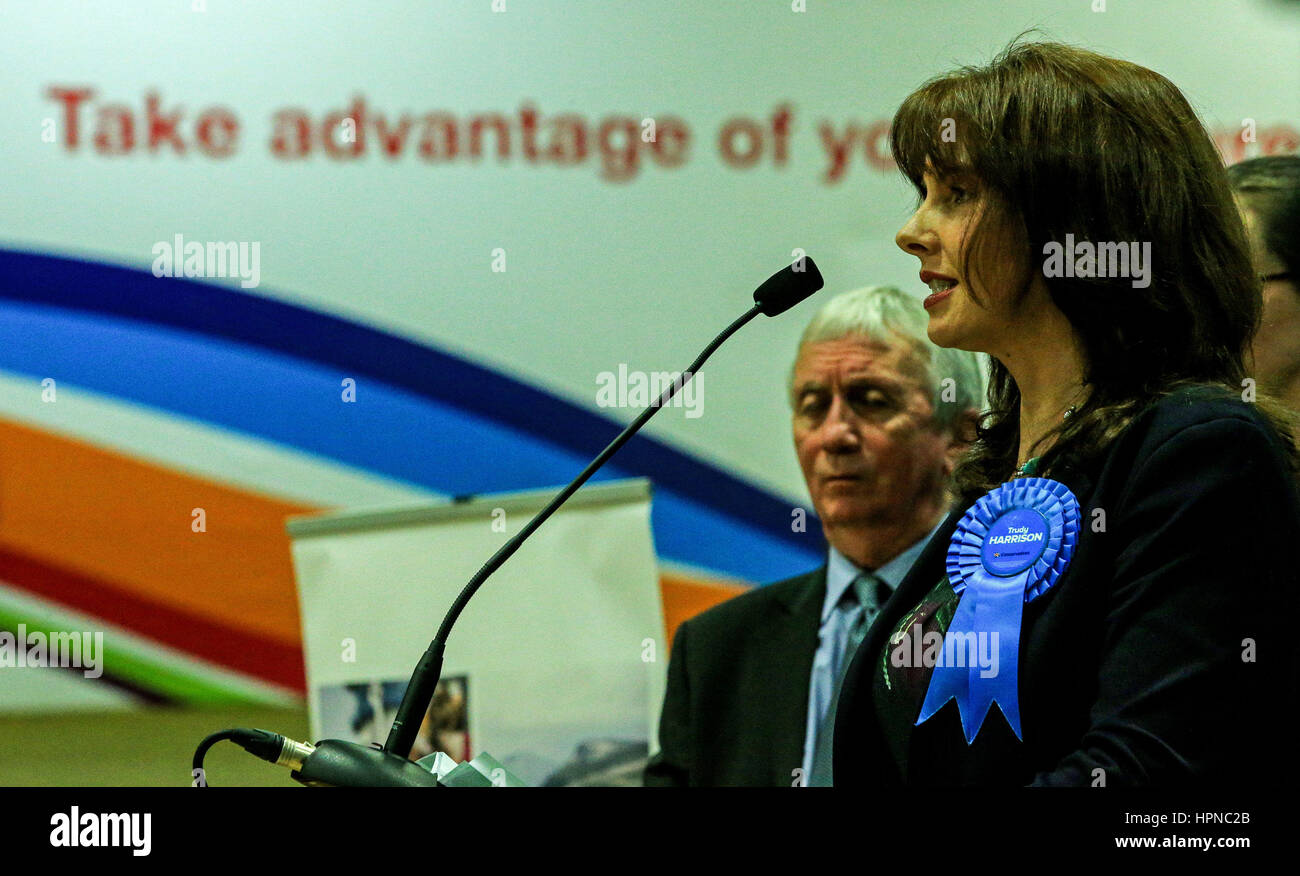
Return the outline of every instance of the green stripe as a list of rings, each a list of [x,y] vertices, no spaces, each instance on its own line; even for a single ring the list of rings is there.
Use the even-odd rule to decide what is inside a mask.
[[[129,682],[182,705],[224,705],[265,704],[268,700],[159,662],[125,648],[110,646],[106,640],[100,655],[100,666],[106,675]],[[25,624],[29,631],[79,633],[84,631],[68,629],[64,624],[39,616],[20,617],[5,606],[0,605],[0,628],[8,629],[16,635],[19,623]]]

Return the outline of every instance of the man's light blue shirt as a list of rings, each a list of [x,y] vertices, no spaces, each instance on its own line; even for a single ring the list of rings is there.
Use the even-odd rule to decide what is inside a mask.
[[[819,645],[814,657],[810,681],[803,762],[804,777],[811,777],[818,730],[826,714],[845,659],[851,659],[851,655],[845,655],[848,632],[865,608],[859,604],[847,609],[839,603],[854,580],[864,571],[830,545],[826,576],[826,591],[820,618]],[[943,524],[942,517],[937,525],[925,536],[874,572],[892,590],[899,586],[925,546]],[[879,609],[878,604],[865,607],[874,612]]]

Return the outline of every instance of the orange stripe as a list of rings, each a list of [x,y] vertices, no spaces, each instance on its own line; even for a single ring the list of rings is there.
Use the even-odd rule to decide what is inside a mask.
[[[322,509],[253,494],[0,418],[0,544],[96,579],[111,581],[131,595],[286,643],[299,644],[302,638],[285,517]],[[192,531],[192,511],[200,507],[206,514],[206,532]]]
[[[109,581],[129,595],[299,647],[301,632],[289,541],[284,525],[286,516],[321,511],[322,507],[285,502],[230,487],[0,418],[0,545],[96,579]],[[664,572],[659,579],[669,644],[681,622],[750,588]],[[191,513],[197,507],[206,512],[206,532],[193,532]]]
[[[677,628],[683,622],[713,606],[750,589],[746,586],[712,582],[662,572],[660,579],[667,642],[671,644]]]

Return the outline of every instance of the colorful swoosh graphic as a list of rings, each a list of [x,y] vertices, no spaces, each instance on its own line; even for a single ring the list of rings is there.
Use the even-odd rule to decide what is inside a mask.
[[[209,282],[153,277],[148,271],[36,253],[0,250],[0,499],[0,630],[37,619],[52,625],[87,621],[115,631],[111,681],[138,698],[176,702],[283,701],[305,690],[299,623],[284,517],[332,508],[371,484],[429,498],[555,486],[569,481],[622,427],[615,421],[450,353],[330,314]],[[651,437],[638,435],[594,480],[647,476],[655,485],[652,519],[669,637],[680,621],[751,584],[796,574],[820,562],[822,538],[810,510],[808,532],[792,532],[789,502]],[[343,378],[356,381],[356,402],[341,401]],[[192,531],[193,509],[203,509],[205,532]]]

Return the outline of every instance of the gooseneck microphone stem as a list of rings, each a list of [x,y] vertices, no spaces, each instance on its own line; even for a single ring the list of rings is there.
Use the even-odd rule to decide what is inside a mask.
[[[576,477],[486,562],[464,587],[450,608],[430,645],[419,661],[399,707],[383,751],[407,758],[440,678],[446,641],[454,624],[469,601],[488,577],[510,558],[525,541],[638,431],[690,381],[713,352],[733,334],[764,310],[763,304],[757,304],[718,334],[681,376],[675,380]]]

